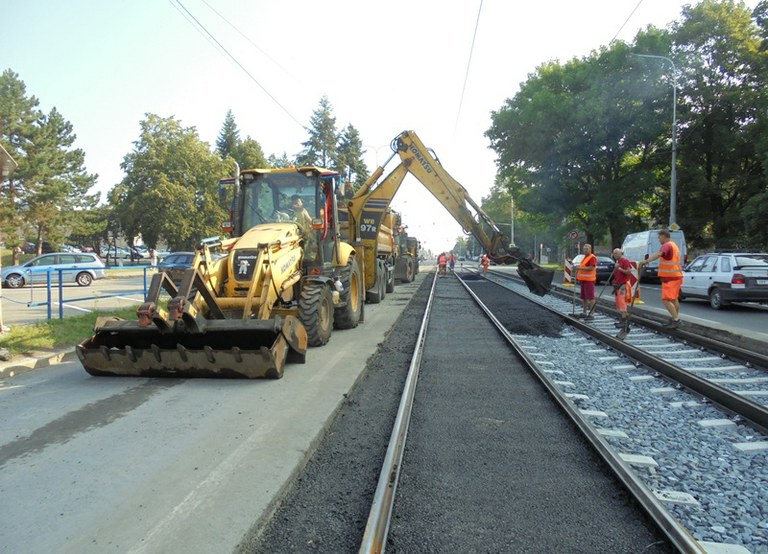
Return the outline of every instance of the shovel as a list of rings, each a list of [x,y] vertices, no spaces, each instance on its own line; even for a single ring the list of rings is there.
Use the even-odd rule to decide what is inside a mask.
[[[606,289],[610,284],[617,267],[619,267],[617,263],[606,281],[595,302],[588,313],[588,317],[592,316],[597,304],[597,300],[601,298],[603,294]]]
[[[629,324],[630,326],[630,320],[633,309],[635,302],[635,296],[634,294],[629,307],[627,311],[627,317],[624,323],[625,324],[621,331],[616,335],[616,338],[623,341],[630,332]]]

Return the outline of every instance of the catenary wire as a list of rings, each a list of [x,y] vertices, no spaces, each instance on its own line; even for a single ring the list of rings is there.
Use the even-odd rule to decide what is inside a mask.
[[[472,41],[462,89],[460,100],[458,108],[454,130],[454,135],[459,125],[458,124],[460,116],[469,73],[478,28],[483,4],[483,0],[480,0],[480,2]]]
[[[219,48],[271,99],[278,107],[303,129],[308,130],[306,126],[303,124],[284,106],[232,55],[207,29],[179,0],[174,0],[194,21],[199,28],[214,41]]]
[[[616,33],[612,39],[609,44],[611,44],[616,41],[617,38],[619,34],[623,29],[637,10],[640,6],[642,4],[643,0],[639,0],[637,4]]]
[[[270,61],[283,71],[295,81],[299,82],[299,79],[272,57],[252,40],[249,36],[244,33],[232,23],[222,14],[218,11],[205,0],[201,0],[204,4],[228,25],[247,41]]]

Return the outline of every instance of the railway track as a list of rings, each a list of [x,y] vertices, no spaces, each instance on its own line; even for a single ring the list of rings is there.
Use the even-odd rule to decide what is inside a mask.
[[[305,550],[335,552],[378,552],[386,545],[388,551],[643,552],[751,552],[768,552],[765,459],[759,427],[599,340],[599,328],[615,333],[601,315],[590,329],[564,314],[549,312],[497,284],[468,276],[466,285],[506,331],[499,332],[457,278],[438,278],[429,322],[417,321],[429,301],[415,297],[382,353],[332,425],[294,490],[273,518],[273,527],[254,551]],[[655,351],[684,350],[681,346],[665,347],[666,337],[634,328],[630,339]],[[418,386],[403,384],[416,365],[419,369]],[[400,445],[399,452],[384,452],[387,438]],[[378,486],[371,467],[384,461]],[[404,389],[414,406],[400,399]]]
[[[744,396],[760,396],[762,391],[748,388],[765,382],[765,374],[750,363],[733,363],[723,354],[713,355],[713,342],[708,342],[709,351],[688,346],[649,329],[635,329],[629,345],[615,339],[615,319],[600,315],[591,326],[559,313],[572,326],[557,338],[510,333],[493,312],[498,310],[498,291],[489,291],[485,282],[466,285],[475,300],[604,460],[671,542],[680,552],[706,552],[726,548],[731,552],[760,552],[767,546],[764,523],[766,505],[757,498],[764,482],[762,467],[764,443],[759,433],[765,429],[765,406],[744,400]],[[410,464],[421,466],[426,460],[402,459],[414,393],[409,383],[402,402],[360,552],[381,552],[392,520],[400,470],[406,472]],[[419,363],[429,342],[420,336],[411,369],[412,381],[417,379]],[[636,422],[643,412],[663,404],[641,432]],[[712,471],[699,461],[699,455],[706,459],[708,451],[717,457],[721,469]],[[678,442],[683,435],[692,442],[689,448],[666,449],[661,446]],[[694,468],[701,467],[689,481],[685,480],[689,468],[677,461],[688,456]],[[558,367],[561,362],[571,359],[574,347],[585,359]],[[563,358],[553,361],[548,353],[559,351]],[[665,435],[666,427],[655,422],[657,417],[672,430]],[[427,329],[428,310],[421,330]],[[748,466],[756,466],[751,476]],[[697,373],[716,377],[701,378]],[[744,472],[738,479],[731,474]]]

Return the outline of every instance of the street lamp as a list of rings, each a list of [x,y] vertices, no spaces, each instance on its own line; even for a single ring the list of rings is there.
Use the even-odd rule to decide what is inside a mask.
[[[658,55],[642,54],[637,54],[633,53],[629,55],[636,57],[657,59],[668,62],[672,66],[673,88],[672,123],[672,150],[671,173],[671,189],[669,226],[671,227],[676,224],[676,190],[677,186],[676,173],[676,142],[677,130],[676,107],[677,71],[674,62],[668,57]]]

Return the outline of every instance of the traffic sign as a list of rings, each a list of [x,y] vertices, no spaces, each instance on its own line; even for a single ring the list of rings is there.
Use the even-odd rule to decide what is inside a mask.
[[[574,230],[576,229],[572,230],[568,233],[568,237],[572,240],[576,240],[578,237],[578,230]]]
[[[677,223],[673,223],[669,226],[669,230],[674,231],[676,231],[680,229],[680,227]]]

